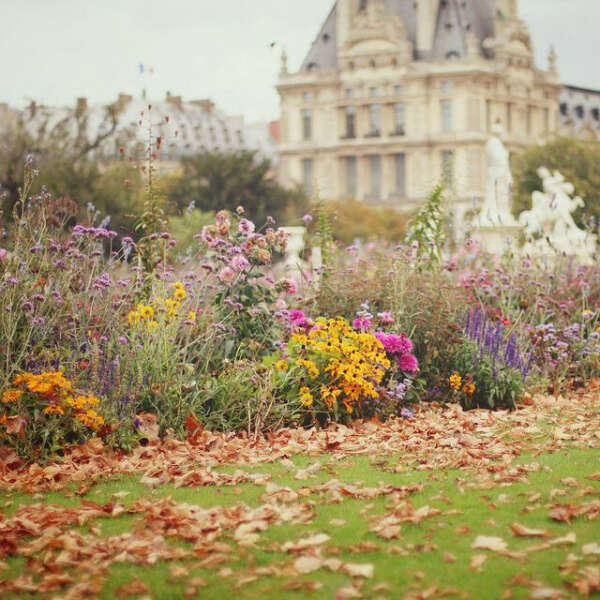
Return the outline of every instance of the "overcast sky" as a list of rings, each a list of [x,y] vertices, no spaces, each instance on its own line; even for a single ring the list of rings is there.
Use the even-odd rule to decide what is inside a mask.
[[[46,104],[72,104],[77,96],[86,96],[90,102],[111,102],[120,91],[137,95],[146,87],[150,97],[161,99],[167,90],[186,99],[211,98],[228,114],[243,114],[248,121],[276,119],[278,115],[278,99],[274,86],[279,68],[279,58],[282,45],[288,52],[290,69],[297,69],[332,5],[332,0],[0,0],[0,101],[19,107],[34,99]],[[549,46],[555,44],[562,81],[576,85],[600,89],[599,49],[600,0],[520,0],[521,14],[530,26],[540,65],[545,67]],[[139,62],[154,68],[154,75],[139,76]]]

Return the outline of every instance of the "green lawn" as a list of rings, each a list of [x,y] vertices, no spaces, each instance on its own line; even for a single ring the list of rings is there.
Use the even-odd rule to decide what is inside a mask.
[[[341,452],[297,456],[261,465],[222,464],[213,471],[231,474],[240,470],[255,477],[253,483],[200,487],[177,487],[169,482],[152,487],[140,482],[143,474],[103,476],[81,496],[74,493],[82,482],[72,483],[63,491],[26,494],[11,490],[0,493],[1,526],[19,525],[19,517],[38,519],[48,510],[47,524],[37,533],[21,537],[16,551],[6,558],[0,576],[6,586],[1,598],[62,598],[97,597],[206,598],[353,598],[434,598],[442,596],[472,598],[541,598],[580,597],[568,583],[576,581],[579,590],[593,594],[596,569],[600,569],[600,444],[563,448],[557,451],[524,452],[502,465],[491,460],[480,468],[426,469],[400,455],[352,455]],[[9,591],[11,581],[23,582],[22,590],[46,577],[51,591],[37,594]],[[546,532],[546,537],[519,537],[513,532],[514,523]],[[73,522],[55,524],[63,511],[51,511],[51,506],[73,509]],[[489,541],[497,550],[473,548],[478,535],[502,539]],[[80,517],[95,505],[109,506],[106,516]],[[46,537],[50,540],[41,549],[26,545]],[[571,522],[550,517],[565,515],[565,504],[573,515]],[[49,576],[60,577],[72,576],[63,588]],[[145,549],[138,555],[132,539],[139,541]],[[143,585],[123,588],[137,578]],[[576,515],[576,506],[586,508],[586,514]],[[196,513],[194,507],[215,510]],[[134,538],[118,538],[133,531]]]

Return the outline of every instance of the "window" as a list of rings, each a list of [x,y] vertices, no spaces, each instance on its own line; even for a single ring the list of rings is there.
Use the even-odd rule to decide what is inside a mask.
[[[376,97],[380,96],[380,91],[378,87],[373,87],[369,88],[369,96],[372,97]]]
[[[303,183],[306,194],[310,196],[313,192],[313,159],[303,159],[302,163]]]
[[[351,198],[355,198],[357,190],[357,160],[355,156],[350,156],[345,158],[346,188],[347,196]]]
[[[395,161],[395,190],[397,194],[401,197],[405,197],[406,193],[406,168],[405,153],[400,153],[395,155],[394,159]]]
[[[313,100],[313,96],[312,92],[308,91],[304,91],[306,92],[303,92],[303,101],[306,102],[310,102]]]
[[[452,101],[448,99],[445,99],[440,101],[441,111],[441,126],[442,132],[448,132],[452,131]]]
[[[372,155],[369,157],[370,167],[370,195],[372,199],[376,200],[380,199],[381,195],[381,157],[378,155]]]
[[[441,172],[442,180],[444,184],[450,187],[453,185],[454,169],[454,155],[453,151],[449,150],[443,150],[441,153]]]
[[[506,114],[507,132],[512,132],[512,103],[507,103],[506,110],[507,108]]]
[[[394,95],[397,96],[403,95],[404,91],[404,87],[401,85],[395,85],[394,88]]]
[[[394,116],[395,130],[395,134],[401,136],[405,135],[405,107],[403,102],[399,102],[394,105]]]
[[[378,137],[380,134],[381,108],[379,104],[373,104],[369,106],[369,126],[370,130],[368,135],[371,137]]]
[[[354,90],[352,89],[347,89],[345,93],[346,98],[349,99],[353,99],[354,97]]]
[[[346,138],[352,139],[356,137],[356,132],[355,128],[356,120],[356,110],[354,106],[347,106],[346,109]]]
[[[359,7],[359,11],[366,11],[368,3],[368,0],[360,0]]]
[[[440,85],[441,89],[442,92],[447,93],[451,91],[453,86],[452,82],[448,80],[443,80]]]
[[[312,136],[312,111],[309,109],[302,109],[302,134],[304,140],[310,140]]]

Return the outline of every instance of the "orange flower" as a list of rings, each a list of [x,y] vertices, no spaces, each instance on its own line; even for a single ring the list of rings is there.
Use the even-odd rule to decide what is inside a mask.
[[[14,402],[17,402],[23,393],[21,390],[6,390],[2,395],[2,403],[6,404]]]
[[[64,410],[62,406],[52,404],[54,405],[52,405],[47,406],[44,410],[44,414],[50,414],[55,413],[60,415],[64,415]]]

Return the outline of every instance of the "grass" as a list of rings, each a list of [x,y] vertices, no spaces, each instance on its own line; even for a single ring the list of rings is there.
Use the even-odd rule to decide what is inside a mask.
[[[326,533],[332,538],[321,547],[322,555],[347,562],[373,564],[373,579],[354,579],[356,591],[366,598],[397,598],[435,586],[471,598],[499,598],[510,588],[515,599],[529,597],[531,589],[517,584],[530,579],[550,587],[565,590],[559,567],[571,552],[581,556],[581,545],[600,541],[600,527],[579,517],[570,524],[550,521],[547,505],[558,502],[577,504],[600,496],[600,482],[585,479],[600,466],[600,449],[590,448],[537,456],[521,455],[512,465],[533,465],[535,469],[515,482],[490,484],[488,478],[475,471],[448,470],[435,472],[406,469],[396,472],[401,457],[346,456],[294,457],[293,462],[298,469],[320,461],[321,469],[312,477],[302,482],[294,478],[296,470],[280,463],[245,469],[254,473],[269,473],[274,483],[307,493],[300,501],[312,503],[315,515],[311,523],[272,525],[262,533],[254,548],[236,546],[231,531],[226,531],[221,539],[232,546],[231,560],[211,569],[198,568],[198,559],[149,565],[113,564],[103,578],[100,598],[117,598],[119,588],[137,578],[146,583],[154,600],[185,597],[188,579],[201,576],[207,585],[187,592],[190,598],[301,598],[316,583],[314,598],[334,598],[339,589],[353,584],[350,576],[321,569],[306,575],[296,575],[288,569],[297,556],[282,551],[281,544],[318,533]],[[75,508],[85,499],[104,505],[116,497],[128,509],[140,498],[172,498],[175,502],[194,504],[202,507],[231,506],[241,503],[254,507],[262,506],[266,486],[247,483],[236,486],[187,488],[164,484],[151,491],[134,475],[99,481],[81,499],[70,490],[41,494],[0,493],[0,508],[8,519],[22,506],[37,502]],[[407,498],[415,507],[430,506],[453,514],[436,516],[417,524],[403,523],[399,539],[387,541],[369,531],[369,519],[382,514],[394,503],[391,495],[370,499],[357,499],[346,495],[340,503],[312,489],[332,479],[374,487],[384,483],[402,487],[420,482],[424,487]],[[525,554],[524,558],[511,558],[471,547],[477,535],[496,536],[506,540],[511,551],[521,551],[540,543],[540,539],[515,537],[510,528],[512,522],[547,530],[558,537],[575,531],[577,543]],[[116,517],[99,518],[73,529],[100,537],[115,536],[144,526],[143,516],[124,514]],[[0,579],[14,579],[26,566],[23,557],[9,557]],[[262,575],[245,582],[260,567],[276,565],[284,569],[280,577]],[[471,567],[472,555],[485,554],[487,559],[479,571]],[[170,576],[173,563],[186,568],[188,574],[180,578]],[[57,598],[56,592],[45,595],[23,594],[5,597]],[[170,542],[189,549],[191,545],[179,538],[170,538]],[[222,470],[234,470],[240,467],[226,466]],[[581,564],[593,563],[588,557]]]

